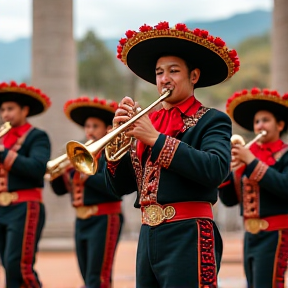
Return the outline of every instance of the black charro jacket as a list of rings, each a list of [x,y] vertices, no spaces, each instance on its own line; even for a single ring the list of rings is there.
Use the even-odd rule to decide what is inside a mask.
[[[249,211],[248,209],[251,204],[251,200],[249,201],[249,196],[245,190],[243,181],[252,180],[251,186],[257,196],[255,200],[258,208],[258,216],[261,218],[275,215],[288,214],[288,153],[286,152],[279,158],[273,166],[268,166],[257,159],[256,159],[246,167],[242,174],[238,175],[238,172],[231,172],[224,183],[223,183],[219,189],[219,196],[222,202],[227,206],[233,206],[240,203],[240,213],[246,217],[250,218],[245,211]],[[262,174],[259,168],[262,164]],[[253,175],[259,175],[256,180]]]
[[[162,205],[170,203],[190,201],[205,201],[213,204],[217,201],[218,187],[227,176],[229,172],[230,158],[230,154],[231,120],[227,115],[215,109],[202,108],[200,113],[190,117],[182,116],[186,127],[185,131],[178,134],[176,139],[161,133],[152,149],[150,148],[147,153],[152,152],[148,162],[144,152],[142,159],[144,162],[139,164],[139,161],[132,151],[128,152],[120,161],[116,166],[108,162],[106,173],[107,186],[111,193],[114,193],[120,196],[137,191],[137,198],[135,202],[135,207],[139,208],[143,191],[147,191],[147,187],[154,187],[156,196],[156,202]],[[143,177],[144,170],[149,171],[155,171],[146,177]],[[148,183],[144,183],[148,179]]]
[[[32,128],[28,133],[24,141],[16,152],[6,148],[0,154],[0,162],[5,172],[5,177],[7,180],[7,186],[5,190],[11,192],[24,189],[39,188],[44,187],[44,175],[46,171],[46,165],[50,157],[50,141],[46,132],[36,128]],[[3,176],[1,172],[1,177]]]
[[[105,177],[104,173],[106,165],[104,155],[103,153],[98,160],[98,166],[97,171],[95,175],[88,176],[81,175],[84,177],[83,182],[81,186],[80,192],[82,195],[83,202],[82,205],[91,205],[110,202],[121,201],[121,198],[116,195],[109,193],[108,192],[105,180]],[[65,173],[51,181],[51,185],[54,192],[58,195],[63,195],[67,193],[71,193],[71,197],[73,202],[73,194],[75,191],[76,185],[73,183],[73,179],[76,173],[80,174],[73,169],[68,169]]]

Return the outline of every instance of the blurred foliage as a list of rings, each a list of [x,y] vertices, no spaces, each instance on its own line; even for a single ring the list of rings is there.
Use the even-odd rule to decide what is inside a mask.
[[[105,46],[104,42],[98,39],[94,33],[90,31],[78,43],[79,83],[81,90],[87,93],[117,100],[121,99],[127,95],[139,102],[142,107],[145,107],[154,101],[158,96],[156,86],[146,82],[137,77],[114,56]],[[246,40],[237,47],[232,47],[237,50],[240,60],[240,71],[236,73],[233,77],[225,82],[215,86],[197,89],[195,92],[196,97],[206,106],[217,107],[223,110],[227,99],[237,90],[250,89],[256,86],[260,88],[269,88],[270,84],[270,65],[271,51],[270,34],[254,37]]]
[[[128,85],[127,78],[127,73],[123,73],[117,62],[115,60],[115,56],[108,50],[103,41],[98,38],[92,31],[88,31],[84,37],[77,42],[78,54],[78,76],[79,86],[82,94],[93,96],[97,95],[107,99],[121,100]]]

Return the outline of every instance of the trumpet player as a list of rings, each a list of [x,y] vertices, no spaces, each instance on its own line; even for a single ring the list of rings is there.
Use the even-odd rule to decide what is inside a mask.
[[[121,209],[121,198],[115,195],[107,193],[104,174],[105,161],[104,154],[97,155],[98,169],[96,175],[88,176],[74,170],[68,165],[61,176],[57,170],[58,177],[51,181],[52,188],[57,195],[63,195],[67,193],[71,193],[72,199],[72,204],[76,211],[75,234],[76,253],[81,274],[87,288],[110,288],[112,279],[112,266],[116,247],[118,242],[123,221]],[[83,127],[85,135],[88,140],[96,141],[103,137],[112,126],[112,120],[118,103],[114,101],[107,101],[96,97],[92,99],[88,97],[81,97],[65,102],[64,111],[66,116],[75,123]]]
[[[42,190],[44,182],[43,178],[46,170],[46,164],[50,157],[50,142],[47,134],[43,131],[34,127],[28,122],[27,118],[42,113],[48,109],[51,103],[49,98],[38,89],[28,86],[24,83],[19,85],[13,81],[10,83],[0,83],[0,111],[1,117],[4,122],[10,122],[12,128],[1,138],[0,151],[0,255],[5,271],[7,288],[31,287],[38,288],[42,287],[37,274],[34,269],[34,265],[38,242],[45,222],[45,212],[42,200]]]
[[[245,230],[244,243],[244,267],[247,280],[248,288],[258,288],[285,287],[285,281],[284,274],[287,268],[288,252],[288,146],[281,139],[282,134],[287,131],[288,115],[288,95],[280,96],[278,92],[265,89],[252,88],[254,89],[237,92],[227,100],[227,112],[234,121],[243,128],[258,134],[265,131],[264,135],[260,137],[258,141],[254,143],[248,148],[232,143],[232,161],[231,166],[233,170],[225,181],[219,188],[220,198],[225,205],[230,206],[240,204],[240,210],[243,217]]]
[[[136,271],[136,288],[159,287],[217,287],[217,274],[219,270],[222,251],[222,238],[213,220],[212,206],[217,200],[217,187],[225,178],[229,171],[230,153],[231,122],[228,116],[217,110],[205,107],[194,97],[195,88],[214,85],[231,77],[238,69],[239,61],[235,50],[230,51],[225,47],[225,42],[219,38],[209,35],[208,31],[198,29],[190,30],[183,24],[177,24],[171,29],[168,22],[161,22],[155,26],[142,25],[140,31],[128,30],[126,34],[127,38],[122,38],[118,47],[118,58],[132,70],[139,77],[157,86],[158,93],[162,96],[169,90],[171,94],[162,101],[161,109],[144,115],[133,123],[126,135],[137,139],[136,146],[117,161],[107,160],[107,181],[110,191],[120,196],[137,191],[136,207],[142,210],[142,223],[138,245]],[[127,121],[135,103],[131,98],[125,96],[120,103],[113,121],[114,128]]]

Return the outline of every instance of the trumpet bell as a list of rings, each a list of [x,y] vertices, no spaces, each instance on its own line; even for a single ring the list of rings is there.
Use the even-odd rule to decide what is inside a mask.
[[[88,175],[93,175],[96,173],[97,169],[97,161],[94,161],[94,157],[93,156],[88,150],[86,146],[81,143],[77,141],[69,141],[66,145],[67,156],[68,154],[70,159],[70,160],[76,170],[80,171]]]

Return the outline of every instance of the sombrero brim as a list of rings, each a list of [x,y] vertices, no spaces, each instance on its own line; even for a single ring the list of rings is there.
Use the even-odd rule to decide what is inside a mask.
[[[27,117],[36,115],[42,113],[48,107],[45,107],[43,102],[32,96],[19,92],[11,92],[3,91],[5,92],[0,92],[0,105],[5,102],[11,102],[9,101],[15,102],[21,104],[19,105],[29,106],[29,112],[27,116]]]
[[[70,118],[76,123],[82,126],[84,126],[87,119],[91,117],[92,117],[98,118],[104,121],[106,125],[112,125],[112,121],[114,116],[114,112],[91,106],[78,106],[80,107],[76,107],[70,111]]]
[[[262,110],[271,112],[275,115],[279,116],[279,119],[284,120],[287,126],[288,122],[288,108],[285,106],[278,103],[266,100],[254,99],[256,100],[251,100],[243,102],[239,104],[235,107],[233,112],[231,116],[237,124],[246,129],[250,131],[254,131],[253,127],[254,117],[257,112]]]
[[[156,84],[156,77],[155,70],[157,61],[161,56],[166,55],[177,56],[183,59],[195,67],[200,69],[200,77],[198,82],[196,83],[195,88],[211,86],[225,81],[229,75],[228,66],[221,56],[198,43],[178,38],[166,37],[160,37],[158,38],[152,38],[138,43],[130,49],[127,55],[127,66],[137,75],[143,79],[153,84]]]

